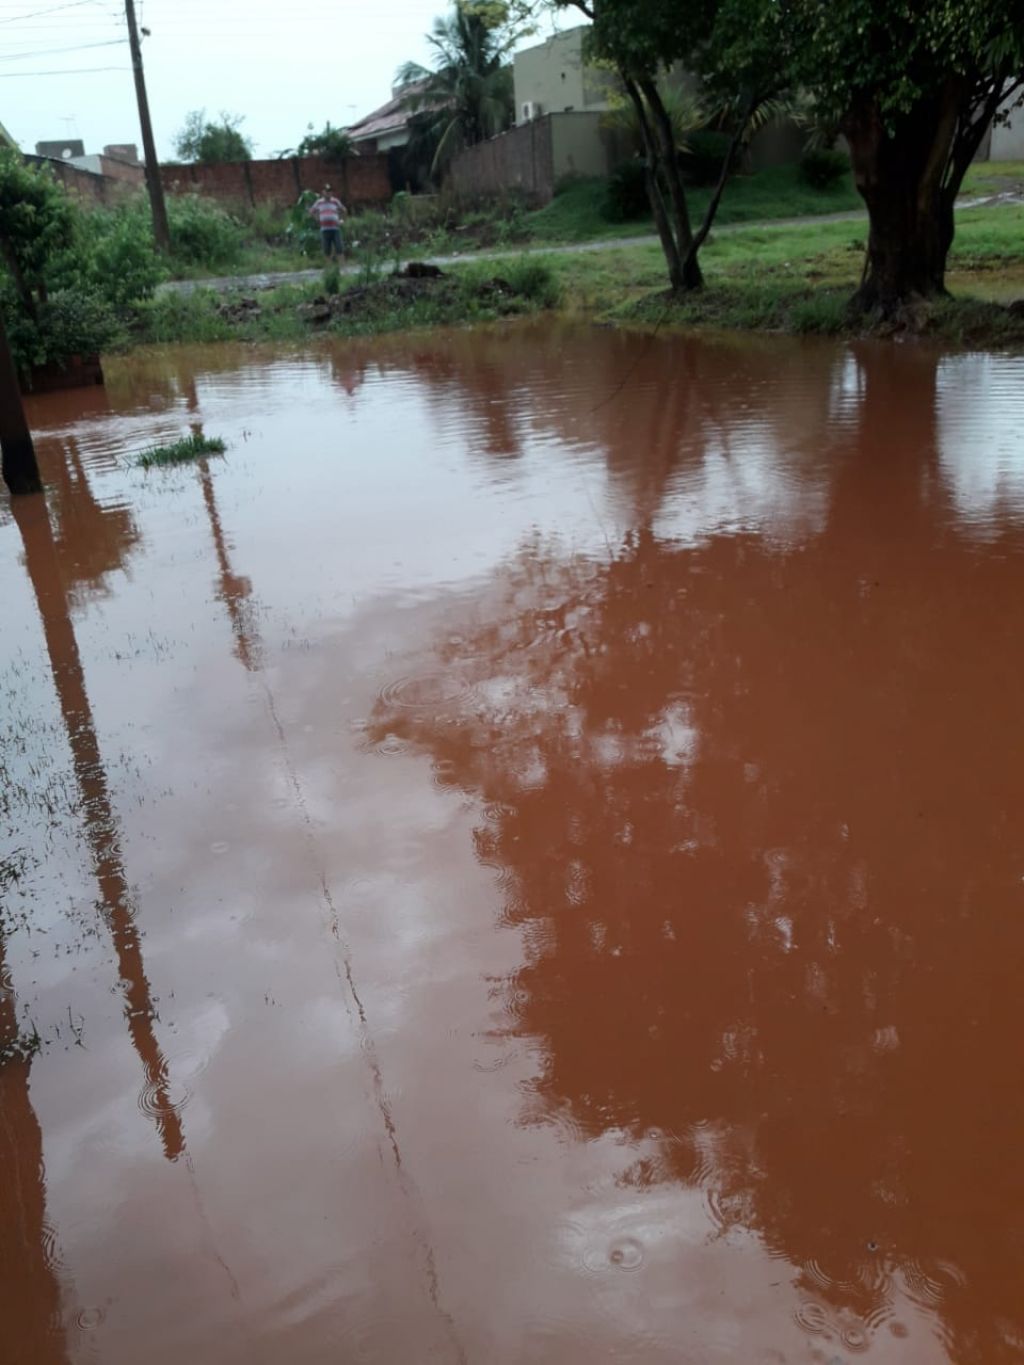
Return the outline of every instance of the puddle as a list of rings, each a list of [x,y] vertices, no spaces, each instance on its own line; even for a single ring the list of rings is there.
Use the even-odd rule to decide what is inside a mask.
[[[30,1365],[316,1365],[325,1360],[478,1362],[482,1365],[770,1361],[1003,1362],[1024,1354],[1018,1154],[1024,1107],[1015,1078],[1024,942],[1020,603],[1024,549],[1024,361],[1009,357],[765,340],[719,343],[535,324],[308,352],[187,347],[111,362],[106,390],[30,400],[49,501],[0,505],[0,1047],[0,1312],[13,1360]],[[134,469],[133,453],[193,429],[226,439],[226,457],[166,472]]]

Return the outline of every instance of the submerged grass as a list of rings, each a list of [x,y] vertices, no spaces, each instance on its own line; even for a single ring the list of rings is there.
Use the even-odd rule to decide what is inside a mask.
[[[155,447],[141,453],[137,459],[137,465],[146,469],[183,463],[206,456],[224,453],[226,447],[223,439],[207,437],[199,434],[194,434],[167,445]]]

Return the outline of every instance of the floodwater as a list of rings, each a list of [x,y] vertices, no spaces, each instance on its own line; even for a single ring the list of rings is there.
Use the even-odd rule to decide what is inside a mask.
[[[0,500],[0,942],[0,1356],[6,1365],[507,1365],[847,1363],[994,1365],[1024,1359],[1024,635],[1024,359],[759,339],[738,344],[536,325],[312,351],[180,350],[111,363],[108,389],[32,401],[50,503]],[[133,468],[132,452],[193,428],[227,439],[227,456],[171,471]]]

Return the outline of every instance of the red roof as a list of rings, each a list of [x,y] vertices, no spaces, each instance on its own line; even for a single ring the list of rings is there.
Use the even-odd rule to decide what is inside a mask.
[[[416,111],[408,109],[407,102],[410,97],[422,93],[426,87],[427,79],[411,82],[403,87],[386,103],[357,122],[350,125],[347,130],[352,138],[357,141],[367,140],[405,129],[410,118]]]
[[[404,87],[386,103],[349,127],[347,131],[355,139],[360,140],[384,135],[405,128],[411,112],[406,106],[406,99],[423,88],[425,82],[416,82]]]

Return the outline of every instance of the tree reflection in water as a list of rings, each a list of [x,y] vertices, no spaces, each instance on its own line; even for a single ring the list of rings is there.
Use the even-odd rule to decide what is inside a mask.
[[[543,1060],[522,1119],[558,1125],[574,1141],[616,1131],[635,1146],[620,1179],[639,1188],[679,1180],[702,1188],[712,1229],[753,1229],[771,1252],[798,1266],[800,1288],[855,1323],[849,1346],[889,1328],[898,1290],[936,1318],[955,1361],[1006,1360],[1024,1347],[1023,1248],[1016,1223],[1024,1100],[1006,1062],[1021,1028],[1019,860],[1010,816],[1022,760],[1018,707],[1021,647],[1012,627],[1017,589],[1012,560],[976,556],[953,522],[935,471],[935,360],[861,355],[849,399],[857,419],[816,447],[805,442],[789,467],[795,534],[784,535],[785,488],[768,489],[777,535],[716,523],[673,540],[655,528],[676,525],[707,453],[692,441],[654,443],[662,466],[652,480],[618,416],[606,426],[608,467],[632,498],[632,527],[607,563],[568,555],[561,546],[530,542],[463,622],[449,620],[433,661],[473,681],[466,699],[436,714],[380,704],[374,730],[408,740],[432,757],[437,781],[474,795],[482,812],[474,833],[477,857],[499,875],[506,921],[523,929],[524,965],[505,984],[508,1033],[534,1041]],[[741,482],[749,409],[733,424],[732,475]],[[803,495],[826,467],[828,497],[810,526]]]

